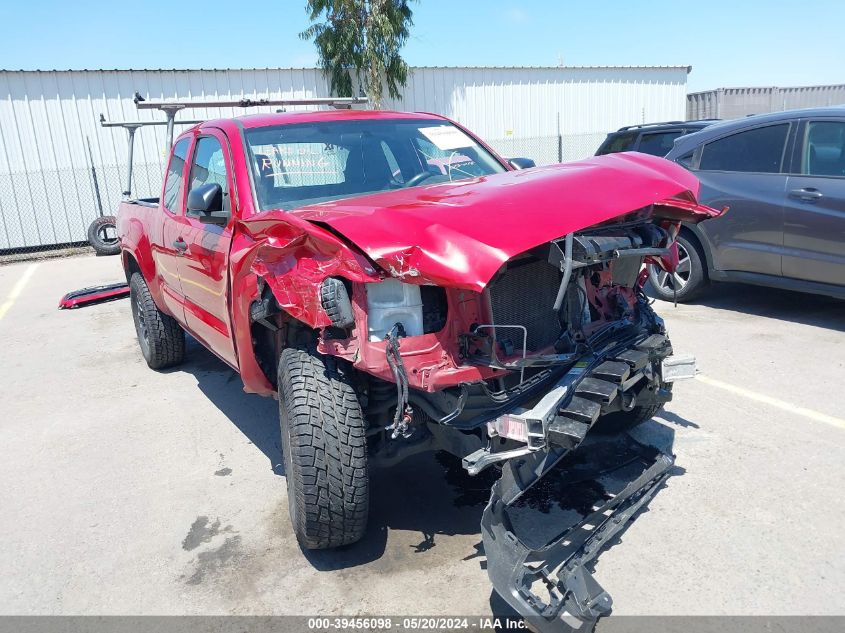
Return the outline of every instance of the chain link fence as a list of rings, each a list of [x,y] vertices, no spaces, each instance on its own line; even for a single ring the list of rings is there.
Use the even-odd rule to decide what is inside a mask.
[[[113,164],[65,170],[44,170],[29,172],[0,173],[0,262],[18,259],[33,254],[87,245],[87,229],[96,216],[115,214],[125,186],[126,165]],[[524,157],[533,159],[539,166],[581,159],[593,154],[605,135],[591,134],[492,139],[489,144],[505,158]],[[133,165],[132,197],[157,197],[160,193],[162,178],[162,165],[158,163]]]
[[[604,132],[590,134],[565,134],[559,135],[522,138],[507,137],[502,139],[487,140],[488,144],[492,147],[501,155],[508,158],[519,157],[533,158],[537,165],[545,165],[578,160],[592,156],[606,136]]]
[[[15,255],[44,252],[87,244],[87,230],[95,218],[104,215],[114,215],[125,187],[126,169],[124,165],[109,165],[92,168],[53,170],[0,174],[0,259],[19,259]],[[158,163],[133,167],[133,197],[159,196],[163,169]]]

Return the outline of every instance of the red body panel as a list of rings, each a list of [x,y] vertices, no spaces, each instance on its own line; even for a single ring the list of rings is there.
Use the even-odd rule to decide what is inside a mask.
[[[59,303],[59,309],[73,309],[119,299],[129,295],[129,286],[125,283],[116,283],[107,285],[82,289],[71,292],[62,297]]]
[[[447,288],[449,320],[442,332],[401,339],[401,351],[412,387],[431,391],[495,375],[498,370],[461,363],[457,348],[458,335],[482,319],[479,293],[508,258],[571,232],[634,213],[666,219],[670,223],[701,220],[717,213],[694,202],[699,183],[688,171],[663,159],[637,154],[616,154],[574,163],[506,173],[452,183],[417,187],[316,205],[291,212],[256,210],[241,128],[359,118],[442,118],[435,115],[352,110],[251,116],[205,123],[183,134],[180,138],[211,134],[228,140],[227,165],[231,173],[232,217],[227,227],[206,226],[186,217],[136,203],[122,203],[118,215],[118,229],[124,254],[124,267],[138,266],[158,306],[169,313],[216,354],[239,371],[247,391],[268,394],[275,391],[258,365],[253,348],[249,308],[259,296],[259,278],[268,285],[285,314],[317,330],[332,324],[320,304],[320,284],[330,275],[353,281],[353,309],[357,321],[348,340],[319,340],[321,352],[346,357],[362,370],[391,380],[383,343],[368,342],[366,300],[362,283],[380,281],[385,273],[412,283],[433,283]],[[187,254],[168,259],[176,236],[188,243]],[[183,200],[189,175],[185,174]]]
[[[404,189],[306,207],[293,212],[297,216],[329,225],[362,249],[385,270],[407,282],[425,282],[480,291],[507,259],[552,239],[623,215],[675,196],[685,196],[681,206],[657,206],[654,215],[694,221],[710,217],[711,211],[691,203],[698,190],[698,180],[682,167],[660,158],[636,153],[620,153],[582,161],[493,175],[470,180]]]

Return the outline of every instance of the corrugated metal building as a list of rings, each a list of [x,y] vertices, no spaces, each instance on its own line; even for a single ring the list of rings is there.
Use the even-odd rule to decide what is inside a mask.
[[[164,120],[161,112],[136,109],[131,99],[136,90],[150,100],[261,97],[280,99],[330,96],[327,81],[316,69],[236,69],[228,70],[0,71],[0,252],[85,240],[86,228],[101,209],[110,215],[120,199],[127,152],[127,135],[123,129],[101,128],[98,121],[101,112],[108,121]],[[530,156],[542,164],[590,156],[608,131],[631,123],[684,118],[687,66],[635,67],[413,68],[402,99],[383,103],[386,108],[440,113],[463,123],[507,156]],[[158,196],[165,153],[165,130],[143,127],[136,135],[134,196]],[[198,107],[179,114],[176,119],[204,119],[243,114],[243,109]]]
[[[793,87],[723,88],[702,92],[690,93],[687,97],[687,120],[714,118],[731,119],[757,114],[802,108],[832,106],[845,104],[845,84]]]

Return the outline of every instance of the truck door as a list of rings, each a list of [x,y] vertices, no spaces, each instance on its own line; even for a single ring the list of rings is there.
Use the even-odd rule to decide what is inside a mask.
[[[158,279],[156,281],[161,293],[161,298],[167,310],[181,323],[185,323],[183,290],[179,279],[178,262],[182,253],[182,244],[177,240],[183,231],[182,224],[186,194],[185,181],[187,177],[186,161],[191,138],[184,138],[175,143],[167,169],[160,207],[160,225],[158,234],[151,233],[151,247]]]
[[[785,203],[783,275],[791,278],[845,286],[845,119],[832,117],[806,120],[799,131],[799,144],[794,165],[788,178]]]
[[[188,183],[188,191],[207,183],[219,183],[223,192],[223,210],[229,214],[226,226],[201,222],[197,214],[186,210],[180,238],[185,244],[183,255],[179,259],[179,274],[185,299],[185,317],[188,329],[231,366],[237,369],[237,363],[228,304],[228,264],[232,233],[233,195],[231,160],[228,142],[222,133],[212,130],[204,130],[194,143]]]

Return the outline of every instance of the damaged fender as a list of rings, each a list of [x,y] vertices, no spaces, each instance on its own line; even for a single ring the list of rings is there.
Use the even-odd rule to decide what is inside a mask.
[[[328,231],[282,211],[267,211],[240,221],[232,245],[230,257],[232,291],[230,296],[235,297],[231,307],[240,372],[247,392],[272,395],[275,391],[258,364],[253,351],[250,324],[250,304],[260,298],[259,279],[266,283],[282,310],[290,316],[313,328],[322,328],[332,324],[320,302],[320,286],[327,277],[338,276],[354,281],[379,281],[379,276],[366,257],[355,251]]]
[[[279,211],[268,211],[241,222],[245,234],[254,242],[243,254],[244,265],[249,261],[249,271],[264,279],[272,291],[282,309],[293,317],[314,328],[331,326],[332,322],[321,305],[319,287],[327,277],[337,276],[359,282],[379,281],[379,277],[374,267],[361,255],[328,231],[291,214]]]

